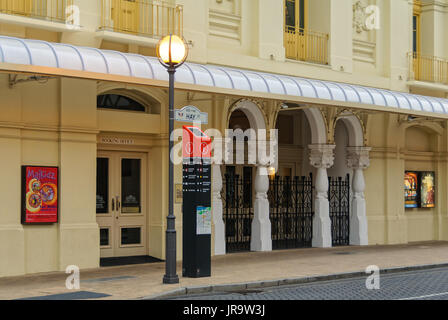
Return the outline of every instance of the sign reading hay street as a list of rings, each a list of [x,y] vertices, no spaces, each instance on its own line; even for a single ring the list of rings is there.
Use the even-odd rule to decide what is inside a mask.
[[[193,123],[208,124],[208,114],[205,112],[201,112],[197,107],[193,106],[189,105],[191,106],[186,106],[180,109],[176,109],[175,112],[175,119],[176,121]]]

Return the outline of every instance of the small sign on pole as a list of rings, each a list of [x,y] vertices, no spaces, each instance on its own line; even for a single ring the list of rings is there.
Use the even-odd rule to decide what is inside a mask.
[[[198,124],[208,124],[208,113],[204,112],[201,112],[197,107],[189,105],[184,107],[180,109],[176,109],[175,112],[175,119],[176,121],[193,123]]]

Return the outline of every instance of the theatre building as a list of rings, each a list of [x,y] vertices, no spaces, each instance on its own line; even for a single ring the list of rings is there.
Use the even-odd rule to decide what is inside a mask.
[[[118,0],[21,0],[0,2],[0,256],[0,277],[65,270],[71,264],[83,269],[100,267],[101,258],[145,256],[165,260],[166,219],[168,212],[168,73],[156,57],[156,44],[162,36],[173,33],[184,37],[189,47],[188,60],[176,72],[175,110],[188,106],[205,116],[200,129],[221,144],[222,162],[215,157],[212,167],[212,255],[300,248],[345,246],[405,244],[416,241],[448,241],[448,66],[448,1],[370,0],[197,0],[139,1]],[[182,165],[176,163],[174,185],[178,260],[182,259]],[[249,152],[249,129],[254,129],[257,146],[272,147],[271,162]],[[235,144],[233,137],[224,137],[226,129],[241,130],[247,143]],[[176,121],[176,129],[189,123]],[[276,128],[278,145],[273,144]]]

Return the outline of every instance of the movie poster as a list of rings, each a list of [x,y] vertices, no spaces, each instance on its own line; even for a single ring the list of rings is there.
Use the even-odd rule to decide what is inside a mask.
[[[58,221],[58,167],[53,167],[22,166],[22,224],[57,223]]]
[[[416,172],[405,172],[404,184],[405,194],[405,208],[417,208],[419,205],[419,200],[418,177],[418,173]]]
[[[434,208],[435,206],[435,176],[434,172],[422,172],[421,175],[421,198],[420,202],[422,208]]]

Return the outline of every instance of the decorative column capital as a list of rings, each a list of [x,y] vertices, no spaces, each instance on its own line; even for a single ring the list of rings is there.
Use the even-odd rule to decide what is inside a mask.
[[[336,146],[334,145],[309,145],[310,153],[309,155],[310,159],[310,163],[313,167],[318,168],[322,168],[327,169],[333,166],[334,162],[334,150]]]
[[[360,169],[364,170],[370,166],[370,160],[369,153],[372,149],[369,147],[348,147],[346,148],[347,152],[347,167],[351,169],[356,169],[354,170]]]

